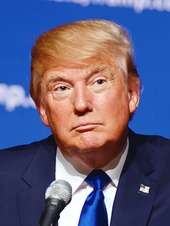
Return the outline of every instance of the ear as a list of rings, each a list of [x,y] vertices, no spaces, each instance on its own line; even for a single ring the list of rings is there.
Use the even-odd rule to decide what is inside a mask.
[[[131,75],[133,76],[129,76],[128,81],[128,89],[129,105],[129,110],[132,115],[136,110],[139,104],[140,100],[140,81],[138,77]]]
[[[44,124],[48,127],[49,127],[49,123],[47,111],[47,106],[44,106],[46,105],[41,103],[37,109],[42,120]]]

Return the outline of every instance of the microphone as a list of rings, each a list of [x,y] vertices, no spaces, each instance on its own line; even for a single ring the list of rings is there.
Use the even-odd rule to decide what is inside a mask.
[[[40,218],[40,226],[48,226],[55,225],[59,218],[61,212],[71,200],[72,196],[72,188],[70,184],[66,181],[62,180],[56,180],[58,181],[53,181],[47,189],[45,195],[45,208]]]

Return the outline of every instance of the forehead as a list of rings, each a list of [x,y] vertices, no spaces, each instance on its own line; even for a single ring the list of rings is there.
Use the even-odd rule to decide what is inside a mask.
[[[114,64],[113,63],[111,64],[106,61],[105,62],[93,59],[92,59],[79,63],[71,63],[63,64],[53,68],[48,69],[44,74],[43,79],[45,83],[57,78],[69,79],[69,80],[81,78],[79,79],[85,79],[97,73],[104,71],[104,72],[113,73],[117,72],[119,68]]]

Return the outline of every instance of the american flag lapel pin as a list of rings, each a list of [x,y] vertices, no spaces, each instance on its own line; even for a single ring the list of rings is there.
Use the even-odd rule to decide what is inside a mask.
[[[143,184],[141,184],[139,190],[139,192],[145,194],[149,194],[150,190],[150,187]]]

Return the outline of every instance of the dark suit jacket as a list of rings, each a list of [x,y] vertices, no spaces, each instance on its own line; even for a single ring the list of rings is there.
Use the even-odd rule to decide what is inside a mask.
[[[157,136],[148,136],[138,135],[130,132],[129,136],[130,140],[130,144],[128,156],[123,169],[120,179],[113,207],[111,223],[111,226],[170,226],[170,141]],[[20,146],[0,151],[0,226],[38,226],[38,221],[44,205],[44,194],[46,189],[54,179],[55,175],[55,158],[56,146],[52,136],[44,140],[24,146]],[[140,191],[142,186],[144,191]]]

